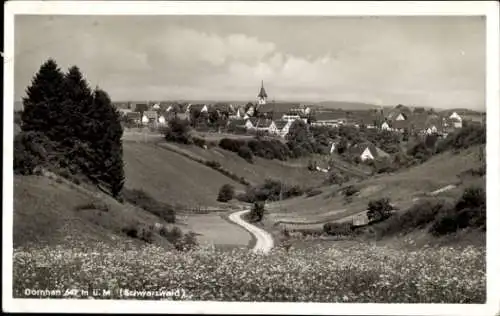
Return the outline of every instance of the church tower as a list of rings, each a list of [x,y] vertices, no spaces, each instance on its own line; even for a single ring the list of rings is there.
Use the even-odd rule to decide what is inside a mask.
[[[267,98],[268,96],[265,90],[263,84],[263,80],[261,83],[261,88],[259,93],[257,97],[257,101],[258,105],[262,105],[267,103]]]

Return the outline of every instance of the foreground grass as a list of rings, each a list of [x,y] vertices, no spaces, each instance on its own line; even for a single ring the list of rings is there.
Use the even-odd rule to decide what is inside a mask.
[[[175,296],[170,299],[241,301],[279,301],[409,303],[484,303],[486,295],[485,252],[483,248],[470,247],[463,249],[455,249],[451,247],[435,248],[425,248],[418,251],[403,251],[379,246],[359,245],[348,248],[313,247],[308,249],[291,250],[287,253],[281,250],[275,250],[268,255],[254,254],[245,250],[219,251],[211,249],[202,249],[187,253],[171,252],[152,246],[124,249],[98,244],[91,247],[82,245],[70,248],[15,249],[13,258],[14,262],[14,297],[38,297],[26,295],[25,289],[38,289],[59,290],[64,294],[67,289],[88,290],[92,296],[92,289],[111,290],[109,298],[115,299],[126,298],[120,295],[120,289],[157,291],[162,290],[173,291],[180,290],[185,296]],[[155,300],[160,297],[136,297]]]

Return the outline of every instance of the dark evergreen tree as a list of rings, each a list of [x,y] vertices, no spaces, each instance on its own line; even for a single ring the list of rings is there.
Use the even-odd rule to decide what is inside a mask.
[[[107,93],[97,87],[94,93],[92,108],[87,117],[92,123],[92,127],[89,136],[93,156],[92,161],[92,171],[94,180],[105,184],[114,197],[118,197],[123,187],[125,178],[124,174],[122,157],[123,155],[122,138],[123,130],[119,120],[119,113],[113,106]]]
[[[77,66],[72,66],[68,71],[64,78],[64,84],[66,96],[65,109],[67,112],[70,126],[72,127],[68,134],[67,133],[68,138],[76,138],[84,141],[88,141],[88,135],[92,125],[92,122],[86,118],[92,109],[92,104],[93,100],[92,91],[83,76],[80,70]]]
[[[31,174],[39,167],[47,166],[58,172],[65,170],[73,174],[83,174],[97,183],[103,185],[115,197],[119,197],[124,183],[122,137],[123,131],[119,113],[113,105],[107,93],[97,87],[93,93],[77,66],[71,67],[66,75],[61,72],[54,60],[50,59],[41,66],[39,71],[34,77],[31,85],[26,89],[27,97],[23,99],[24,109],[22,116],[22,131],[14,143],[15,149],[14,170],[19,173]]]
[[[60,141],[64,139],[65,135],[65,126],[68,126],[65,115],[64,104],[65,97],[64,90],[64,75],[58,67],[54,59],[50,59],[43,64],[35,75],[30,86],[26,90],[27,97],[23,98],[22,130],[26,132],[29,131],[40,132],[47,136],[51,141]]]

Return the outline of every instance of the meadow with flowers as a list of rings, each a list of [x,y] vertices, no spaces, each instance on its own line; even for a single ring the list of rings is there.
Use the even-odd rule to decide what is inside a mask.
[[[26,295],[26,289],[59,290],[64,293],[68,289],[89,289],[89,295],[74,294],[75,298],[90,299],[123,299],[119,289],[138,290],[180,290],[186,292],[186,297],[174,299],[229,301],[320,302],[433,303],[484,303],[486,298],[485,249],[474,247],[459,248],[445,247],[431,247],[413,251],[394,249],[387,246],[359,245],[347,247],[332,247],[320,246],[286,251],[278,248],[266,255],[253,253],[244,249],[225,251],[208,248],[201,248],[187,252],[168,251],[156,246],[110,246],[104,243],[96,243],[92,246],[83,244],[69,248],[64,247],[16,248],[13,257],[13,295],[17,298],[38,298],[43,296]],[[92,289],[108,289],[112,295],[105,297],[92,297]]]

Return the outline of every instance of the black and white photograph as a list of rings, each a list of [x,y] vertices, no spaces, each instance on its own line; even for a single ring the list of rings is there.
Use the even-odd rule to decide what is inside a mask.
[[[438,314],[499,315],[498,254],[494,253],[498,236],[499,135],[499,70],[498,5],[495,1],[431,2],[125,1],[9,1],[5,6],[4,81],[3,302],[5,311],[103,311],[228,314]]]

